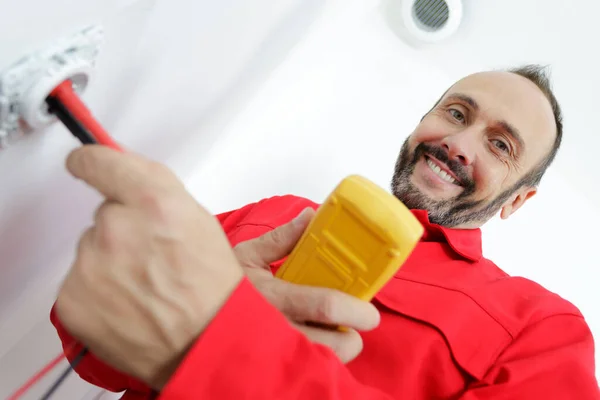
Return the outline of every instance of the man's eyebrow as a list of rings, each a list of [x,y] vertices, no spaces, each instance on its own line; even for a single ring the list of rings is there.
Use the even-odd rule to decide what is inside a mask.
[[[454,93],[447,96],[446,100],[451,99],[456,99],[464,102],[470,105],[475,111],[479,111],[479,106],[478,104],[472,97],[465,94],[459,93]]]
[[[518,130],[513,126],[505,121],[500,121],[499,120],[498,125],[517,141],[518,144],[521,149],[524,148],[524,142]]]

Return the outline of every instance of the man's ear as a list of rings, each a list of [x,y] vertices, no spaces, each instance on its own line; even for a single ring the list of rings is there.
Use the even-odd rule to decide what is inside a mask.
[[[506,219],[515,212],[522,206],[526,203],[525,202],[535,195],[537,192],[537,188],[533,187],[524,187],[516,192],[511,197],[504,205],[501,210],[500,216],[502,219]]]

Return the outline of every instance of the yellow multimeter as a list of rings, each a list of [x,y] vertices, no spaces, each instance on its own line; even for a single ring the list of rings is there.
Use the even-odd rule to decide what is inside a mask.
[[[413,250],[424,233],[424,228],[406,206],[394,196],[364,177],[353,175],[344,179],[334,190],[320,207],[296,246],[276,274],[278,278],[297,284],[334,288],[369,302],[397,271]]]

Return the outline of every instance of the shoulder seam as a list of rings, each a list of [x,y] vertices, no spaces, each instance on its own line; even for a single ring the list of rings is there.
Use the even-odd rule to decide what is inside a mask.
[[[548,315],[533,322],[525,326],[521,331],[521,332],[525,330],[549,319],[555,317],[574,317],[583,320],[585,323],[585,318],[583,315],[572,312],[562,312],[564,313],[560,313]]]

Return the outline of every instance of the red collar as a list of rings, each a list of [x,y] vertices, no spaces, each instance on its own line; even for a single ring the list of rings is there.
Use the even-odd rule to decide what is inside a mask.
[[[456,229],[444,227],[430,222],[427,211],[423,210],[411,210],[426,230],[421,241],[438,241],[445,240],[454,251],[459,255],[474,262],[479,261],[482,257],[482,242],[480,229]]]

